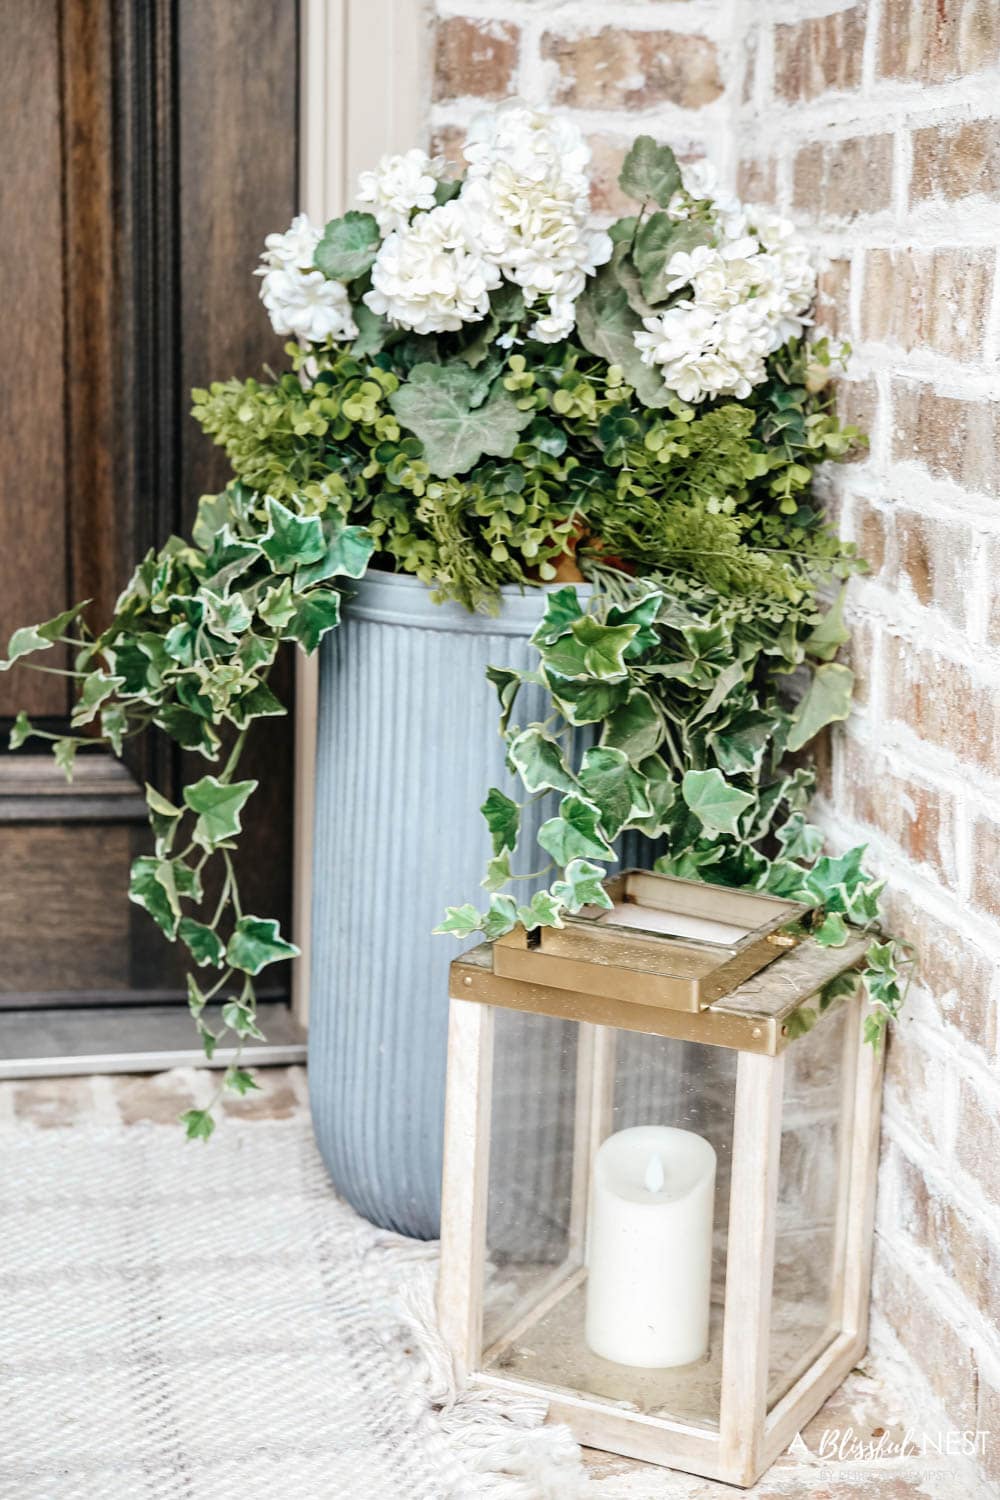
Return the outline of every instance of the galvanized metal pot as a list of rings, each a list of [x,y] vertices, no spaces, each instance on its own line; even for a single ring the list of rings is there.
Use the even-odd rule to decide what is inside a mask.
[[[309,1073],[312,1113],[317,1142],[337,1190],[364,1216],[385,1228],[428,1239],[438,1234],[447,1028],[447,969],[459,947],[452,938],[431,935],[446,905],[486,899],[479,885],[491,849],[478,808],[491,784],[518,796],[517,785],[505,768],[495,691],[484,676],[487,665],[533,667],[538,659],[528,640],[544,611],[545,591],[506,588],[498,617],[474,616],[455,604],[434,605],[426,587],[412,577],[374,573],[360,582],[341,629],[327,637],[322,656],[317,776]],[[554,808],[543,800],[526,809],[523,848],[533,851],[535,830]],[[529,690],[517,704],[518,723],[544,716],[541,690]],[[512,1058],[520,1098],[531,1097],[532,1057]]]

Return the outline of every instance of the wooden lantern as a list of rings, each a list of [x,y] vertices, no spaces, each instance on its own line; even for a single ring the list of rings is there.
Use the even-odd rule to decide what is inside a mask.
[[[865,1349],[879,1113],[880,1055],[861,1041],[862,994],[856,974],[869,940],[853,932],[842,948],[823,948],[803,932],[802,910],[785,902],[630,872],[609,884],[615,913],[590,912],[563,929],[528,935],[522,929],[467,953],[452,963],[439,1313],[442,1330],[461,1368],[475,1386],[533,1391],[587,1445],[747,1487],[756,1481],[860,1359]],[[720,974],[737,982],[720,995]]]

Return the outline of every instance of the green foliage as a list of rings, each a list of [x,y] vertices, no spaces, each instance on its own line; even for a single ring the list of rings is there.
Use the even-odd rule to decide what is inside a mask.
[[[628,829],[653,841],[641,863],[684,878],[767,891],[815,906],[814,936],[823,946],[843,946],[851,926],[875,930],[882,886],[865,871],[861,847],[836,856],[823,853],[823,834],[803,817],[812,773],[787,763],[786,746],[803,747],[823,725],[847,712],[849,680],[837,675],[832,693],[825,685],[831,674],[847,671],[827,658],[838,630],[837,609],[826,615],[811,597],[776,610],[766,596],[751,603],[702,589],[679,595],[676,579],[658,575],[635,583],[607,570],[599,578],[602,589],[584,610],[572,587],[553,592],[533,640],[540,660],[537,672],[505,673],[498,687],[509,698],[512,675],[547,687],[554,711],[544,723],[504,726],[509,761],[531,796],[561,794],[558,810],[539,830],[538,841],[558,869],[551,886],[520,907],[504,887],[529,876],[517,873],[518,805],[494,790],[483,807],[498,853],[485,883],[492,894],[487,913],[470,906],[450,910],[441,931],[497,937],[520,922],[528,928],[561,924],[563,915],[590,904],[610,905],[601,885],[607,863],[618,858],[613,842]],[[900,972],[909,965],[902,944],[873,943],[864,980],[872,1005],[865,1032],[875,1043],[904,1000]],[[598,745],[572,739],[573,728],[591,720],[579,713],[581,690],[605,691],[609,673],[619,697],[594,716],[601,726]],[[781,691],[781,676],[797,671],[811,680],[799,704]],[[815,1012],[807,1010],[792,1022],[797,1035],[815,1023]]]

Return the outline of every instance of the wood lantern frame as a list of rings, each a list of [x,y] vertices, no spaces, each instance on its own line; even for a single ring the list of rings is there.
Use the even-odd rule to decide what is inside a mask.
[[[831,1305],[835,1322],[791,1372],[784,1393],[768,1408],[769,1361],[785,1053],[799,1029],[791,1019],[837,976],[860,966],[869,940],[854,932],[840,949],[821,948],[810,938],[698,1014],[622,1000],[619,969],[616,996],[587,993],[570,986],[580,964],[567,957],[566,988],[554,983],[551,962],[541,967],[546,983],[530,981],[530,944],[520,943],[525,956],[519,979],[497,972],[493,944],[484,943],[452,962],[439,1313],[441,1330],[464,1375],[475,1386],[532,1392],[549,1400],[551,1417],[566,1422],[582,1444],[742,1486],[754,1484],[862,1357],[866,1346],[880,1105],[882,1054],[861,1041],[862,987],[836,1004],[846,1009],[840,1079],[840,1142]],[[570,1235],[581,1261],[591,1163],[610,1122],[616,1028],[708,1044],[737,1051],[718,1424],[706,1424],[622,1408],[607,1400],[514,1377],[488,1365],[482,1345],[495,1014],[498,1007],[579,1022]],[[542,1295],[507,1338],[534,1324],[566,1291]]]

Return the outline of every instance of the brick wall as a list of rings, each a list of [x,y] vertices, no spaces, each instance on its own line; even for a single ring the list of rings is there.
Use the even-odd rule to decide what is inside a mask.
[[[820,811],[839,841],[865,839],[891,884],[893,921],[922,949],[922,975],[889,1050],[877,1237],[874,1347],[953,1423],[992,1432],[988,1463],[1000,1479],[1000,1086],[996,1018],[1000,948],[1000,603],[992,582],[1000,571],[1000,17],[998,0],[662,0],[463,0],[437,0],[437,61],[431,126],[440,147],[453,149],[456,130],[482,101],[511,93],[568,107],[591,138],[597,167],[595,208],[616,211],[615,175],[623,146],[640,130],[651,130],[688,157],[708,153],[744,196],[776,202],[804,225],[829,263],[822,280],[822,320],[851,341],[855,352],[843,408],[871,432],[870,452],[826,480],[831,505],[872,562],[871,575],[851,585],[859,707],[834,747],[832,773]]]

